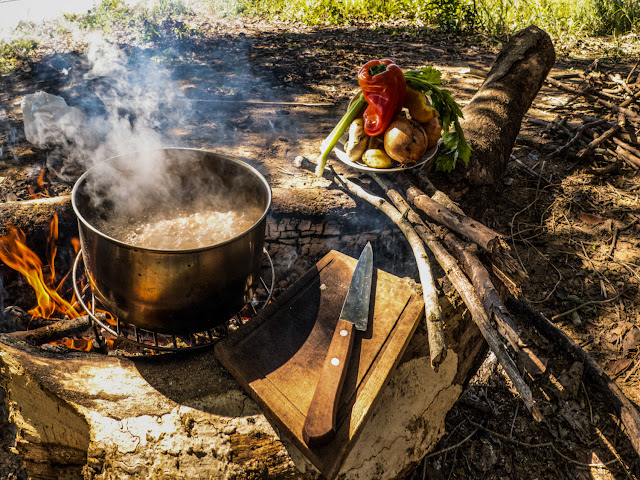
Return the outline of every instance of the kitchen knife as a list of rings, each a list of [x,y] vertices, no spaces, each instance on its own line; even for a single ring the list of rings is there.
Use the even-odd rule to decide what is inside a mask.
[[[365,331],[367,327],[373,268],[373,254],[371,244],[367,243],[361,254],[353,274],[351,282],[335,329],[328,350],[316,388],[307,415],[303,428],[303,440],[311,447],[324,445],[332,440],[336,432],[336,416],[340,394],[345,378],[354,338],[354,328],[361,331]]]

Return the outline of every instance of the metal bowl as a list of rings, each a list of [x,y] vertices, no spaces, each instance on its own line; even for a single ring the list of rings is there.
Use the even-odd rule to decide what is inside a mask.
[[[79,178],[72,192],[72,206],[78,218],[82,255],[92,292],[107,309],[122,320],[142,328],[162,333],[199,332],[224,323],[241,310],[255,294],[263,251],[267,215],[271,204],[271,190],[265,178],[255,169],[243,161],[228,156],[200,150],[172,148],[138,152],[109,159],[91,168]],[[164,204],[172,205],[202,200],[202,196],[223,189],[226,198],[236,202],[252,202],[262,210],[262,215],[251,227],[230,240],[189,250],[159,250],[127,244],[102,232],[100,226],[116,218],[132,218],[149,208],[164,208]]]

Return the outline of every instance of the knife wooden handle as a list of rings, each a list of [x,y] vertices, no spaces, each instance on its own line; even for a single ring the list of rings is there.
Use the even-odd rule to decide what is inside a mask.
[[[323,365],[321,374],[312,399],[303,428],[303,439],[307,445],[312,447],[325,445],[332,440],[336,432],[336,416],[340,394],[346,375],[348,363],[353,343],[354,323],[339,318]]]

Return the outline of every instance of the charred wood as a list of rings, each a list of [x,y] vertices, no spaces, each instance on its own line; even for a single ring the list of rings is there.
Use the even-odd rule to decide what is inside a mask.
[[[61,241],[78,235],[77,220],[72,208],[70,195],[61,196],[30,200],[0,203],[0,236],[5,235],[11,225],[23,231],[33,249],[39,256],[44,257],[44,250],[47,244],[51,222],[55,214],[58,218],[58,230]]]
[[[522,317],[524,321],[530,322],[535,328],[551,342],[557,345],[560,351],[566,352],[575,359],[581,362],[586,366],[586,370],[595,383],[605,394],[608,400],[617,412],[625,428],[626,433],[636,452],[640,455],[640,414],[637,408],[624,394],[613,380],[608,376],[604,370],[590,355],[571,339],[568,335],[524,301],[511,298],[507,300],[507,306],[511,312]]]
[[[17,340],[25,341],[37,346],[67,337],[79,335],[91,328],[92,324],[92,319],[87,315],[82,316],[70,319],[62,319],[50,324],[36,328],[32,330],[22,331],[18,331],[7,334]],[[104,315],[99,313],[97,315]]]

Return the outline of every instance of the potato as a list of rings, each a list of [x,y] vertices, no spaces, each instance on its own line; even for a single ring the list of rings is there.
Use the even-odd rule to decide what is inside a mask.
[[[355,161],[359,160],[366,149],[369,142],[369,138],[364,131],[364,122],[363,118],[356,118],[351,124],[349,128],[349,135],[347,143],[345,146],[345,152],[350,161]]]
[[[441,136],[442,130],[439,120],[436,116],[430,121],[422,125],[426,134],[428,142],[426,143],[428,144],[427,148],[431,148],[436,146]]]
[[[425,131],[418,123],[403,117],[399,117],[391,123],[384,134],[384,149],[389,156],[393,159],[404,165],[410,165],[416,163],[424,154],[427,149],[427,137]]]
[[[374,168],[391,168],[393,164],[393,160],[389,157],[385,151],[380,149],[369,149],[364,152],[362,158],[363,162],[368,166]]]

